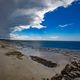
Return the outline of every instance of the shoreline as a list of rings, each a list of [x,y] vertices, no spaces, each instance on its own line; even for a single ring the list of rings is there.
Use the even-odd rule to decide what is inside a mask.
[[[80,52],[66,50],[62,49],[54,48],[53,49],[47,48],[43,49],[45,48],[33,48],[27,47],[26,51],[24,51],[20,48],[16,48],[18,47],[16,45],[12,45],[10,42],[10,45],[8,41],[8,43],[6,42],[0,42],[0,76],[1,80],[16,80],[14,79],[19,80],[51,80],[51,79],[53,80],[53,77],[55,77],[57,73],[60,77],[61,73],[61,71],[63,71],[68,63],[70,67],[71,66],[71,62],[75,60],[80,60],[80,54],[79,54]],[[47,61],[56,62],[54,63],[58,64],[57,66],[52,68],[45,66],[40,63],[41,62],[43,62],[47,63]],[[37,56],[37,58],[36,61],[32,60],[30,57],[31,56]],[[40,62],[39,62],[35,62],[39,60],[37,59],[40,59]],[[68,66],[67,68],[69,69]]]

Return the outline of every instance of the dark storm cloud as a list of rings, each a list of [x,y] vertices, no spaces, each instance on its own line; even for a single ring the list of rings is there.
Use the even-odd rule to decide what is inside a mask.
[[[14,9],[15,11],[16,6],[14,2],[12,1],[14,0],[0,0],[0,35],[3,39],[4,38],[9,36],[10,28],[9,26],[8,28],[9,21],[9,17],[11,14],[12,12],[13,14]]]

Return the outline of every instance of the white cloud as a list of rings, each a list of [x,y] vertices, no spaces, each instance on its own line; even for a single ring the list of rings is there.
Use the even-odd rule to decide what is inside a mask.
[[[59,27],[63,28],[66,27],[73,25],[72,23],[70,24],[59,25]]]
[[[42,28],[46,28],[46,27],[41,25],[40,23],[43,21],[44,15],[46,13],[50,11],[52,11],[56,9],[61,6],[66,7],[71,4],[74,0],[33,0],[35,1],[31,0],[27,1],[28,0],[17,0],[16,4],[19,5],[20,8],[16,9],[12,14],[11,17],[14,18],[22,16],[25,16],[26,18],[26,24],[27,22],[26,26],[27,28],[27,25],[33,27],[31,28],[36,28],[41,29]],[[20,31],[24,29],[24,27],[23,27],[20,29],[16,29],[19,30],[20,30]],[[20,26],[18,27],[20,28]],[[29,29],[28,27],[27,29]]]
[[[32,27],[29,25],[23,25],[17,26],[14,28],[13,29],[12,33],[16,32],[17,31],[21,31],[26,29],[35,28],[40,29],[44,27],[42,25],[38,24],[35,25],[32,25]],[[45,29],[47,27],[45,26],[44,26]]]
[[[32,28],[38,28],[36,29],[46,28],[46,26],[43,26],[39,24],[35,24],[37,25],[32,25]]]
[[[13,31],[14,32],[18,31],[22,31],[23,28],[23,30],[26,29],[30,29],[30,26],[26,25],[19,25],[21,26],[16,26]]]

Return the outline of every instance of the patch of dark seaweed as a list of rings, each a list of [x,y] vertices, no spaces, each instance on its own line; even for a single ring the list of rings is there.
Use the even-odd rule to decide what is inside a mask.
[[[11,51],[13,52],[8,52],[4,55],[9,56],[17,56],[15,57],[19,59],[22,60],[22,56],[24,56],[21,52],[17,51]]]
[[[40,63],[45,66],[50,67],[50,68],[57,67],[57,64],[47,60],[37,56],[30,56],[32,60],[36,61],[36,62]]]

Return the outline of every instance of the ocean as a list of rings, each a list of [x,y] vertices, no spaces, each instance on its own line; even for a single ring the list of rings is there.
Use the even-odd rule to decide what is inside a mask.
[[[58,48],[71,49],[76,49],[80,50],[80,41],[15,41],[13,42],[19,43],[24,47],[28,47],[26,46],[31,47],[36,47],[39,48],[37,47],[48,48]]]
[[[44,45],[41,46],[43,47],[56,48],[61,48],[74,49],[80,49],[80,42],[70,41],[45,41],[40,43]]]

